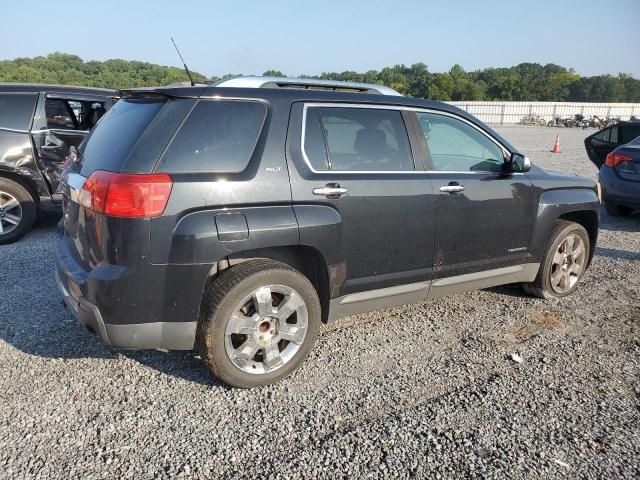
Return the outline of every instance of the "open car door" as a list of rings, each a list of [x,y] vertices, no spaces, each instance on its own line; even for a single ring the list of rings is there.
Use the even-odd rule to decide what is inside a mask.
[[[606,128],[590,136],[585,139],[585,146],[590,160],[596,165],[598,169],[605,163],[606,158],[609,153],[619,146],[629,142],[640,135],[640,122],[632,123],[620,123]]]
[[[71,146],[77,147],[110,106],[110,101],[104,98],[74,96],[74,98],[47,94],[41,97],[38,107],[38,120],[31,133],[38,164],[53,193],[56,191],[60,178],[65,160]]]

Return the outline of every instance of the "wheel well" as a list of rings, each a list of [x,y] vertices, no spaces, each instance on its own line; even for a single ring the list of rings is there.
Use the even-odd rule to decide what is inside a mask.
[[[590,264],[593,257],[598,234],[598,215],[595,211],[589,210],[584,210],[582,211],[569,212],[560,216],[559,218],[565,220],[577,223],[584,227],[588,234],[591,248],[590,249],[588,264]]]
[[[288,246],[284,247],[274,247],[257,249],[234,254],[218,262],[217,266],[213,268],[205,288],[223,271],[240,263],[257,259],[267,259],[279,261],[288,265],[304,274],[314,286],[318,294],[322,310],[322,320],[325,324],[328,320],[329,292],[328,270],[324,258],[318,250],[307,246]]]
[[[14,182],[24,187],[29,193],[33,199],[37,209],[39,212],[40,204],[40,198],[37,192],[36,186],[28,179],[18,174],[13,173],[8,171],[0,170],[0,178],[4,178]]]

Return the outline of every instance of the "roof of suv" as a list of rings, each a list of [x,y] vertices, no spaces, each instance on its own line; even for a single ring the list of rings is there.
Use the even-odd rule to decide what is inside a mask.
[[[458,107],[438,101],[403,96],[393,90],[383,86],[366,84],[352,84],[348,82],[326,81],[317,81],[309,82],[305,79],[284,79],[277,77],[241,77],[249,80],[241,82],[222,81],[211,85],[148,87],[120,90],[122,97],[155,94],[176,98],[230,98],[265,99],[270,101],[363,103],[377,105],[401,106],[436,110],[455,114],[490,132],[496,138],[510,151],[517,151],[506,139],[473,116]],[[371,92],[377,89],[377,93]]]
[[[0,83],[0,92],[15,92],[30,93],[45,92],[72,94],[97,95],[102,96],[113,96],[117,93],[115,90],[93,87],[85,87],[65,85],[38,84],[22,83]]]

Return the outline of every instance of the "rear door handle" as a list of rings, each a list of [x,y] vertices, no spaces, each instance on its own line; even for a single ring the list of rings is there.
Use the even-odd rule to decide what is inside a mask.
[[[452,194],[459,193],[465,190],[465,186],[453,182],[449,184],[441,186],[439,189],[442,192],[444,192]]]
[[[314,195],[322,196],[326,196],[327,198],[336,199],[347,194],[347,189],[342,187],[338,184],[333,183],[329,183],[323,187],[315,188],[313,190]]]

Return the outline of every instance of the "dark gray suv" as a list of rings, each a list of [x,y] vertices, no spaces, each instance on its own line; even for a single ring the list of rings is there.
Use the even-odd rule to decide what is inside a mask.
[[[126,91],[81,146],[76,161],[63,173],[64,211],[56,263],[57,285],[78,319],[110,345],[128,348],[196,349],[215,376],[234,386],[251,387],[276,381],[290,374],[311,350],[321,323],[358,313],[506,283],[521,283],[528,293],[545,298],[573,293],[592,258],[598,230],[599,201],[594,181],[547,171],[534,166],[493,130],[463,111],[444,103],[407,98],[381,86],[332,82],[246,77],[204,87],[138,89]]]

